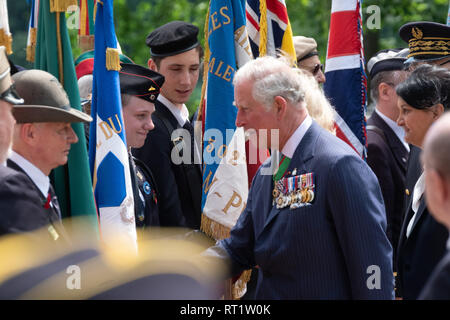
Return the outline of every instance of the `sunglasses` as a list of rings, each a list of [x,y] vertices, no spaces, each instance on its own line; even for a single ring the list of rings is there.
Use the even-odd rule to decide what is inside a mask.
[[[312,72],[313,76],[316,76],[318,74],[319,70],[323,72],[324,71],[323,66],[322,64],[316,64],[313,69]]]

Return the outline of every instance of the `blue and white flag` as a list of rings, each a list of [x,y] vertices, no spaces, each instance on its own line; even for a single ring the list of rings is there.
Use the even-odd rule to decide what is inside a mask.
[[[101,236],[106,244],[120,240],[126,245],[135,250],[137,250],[133,195],[121,103],[119,75],[117,71],[120,67],[117,48],[118,45],[113,22],[113,0],[104,0],[97,3],[97,10],[95,28],[95,44],[92,101],[91,113],[93,120],[90,127],[90,140],[89,150],[90,164],[96,203],[99,212]]]
[[[247,167],[246,162],[244,133],[242,128],[236,128],[235,122],[238,109],[234,105],[234,88],[232,83],[235,71],[246,62],[252,59],[252,55],[245,24],[245,0],[216,0],[210,2],[208,22],[208,37],[206,45],[207,77],[205,120],[203,159],[204,164],[203,177],[202,210],[202,231],[216,239],[226,238],[236,222],[246,203],[248,192]]]

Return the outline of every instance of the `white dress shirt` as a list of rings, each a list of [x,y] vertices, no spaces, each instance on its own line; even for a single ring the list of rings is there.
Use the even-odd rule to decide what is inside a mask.
[[[404,137],[405,133],[403,128],[397,125],[397,123],[388,117],[386,116],[376,109],[375,110],[375,111],[386,123],[394,132],[395,134],[399,139],[405,147],[408,152],[410,151],[410,149],[409,145],[404,139]]]
[[[281,153],[288,158],[292,158],[297,148],[304,136],[306,132],[312,124],[312,118],[308,115],[291,136],[283,147]],[[272,148],[271,155],[272,172],[274,173],[278,170],[278,166],[280,161],[280,154],[278,150]]]
[[[185,104],[183,104],[181,109],[180,109],[170,101],[161,94],[159,94],[157,100],[159,101],[167,107],[176,119],[180,126],[183,127],[186,121],[188,120],[189,116],[189,112]]]
[[[159,94],[157,100],[166,106],[176,119],[179,125],[182,127],[185,125],[186,121],[189,121],[189,112],[185,104],[183,104],[181,109],[180,109],[170,101],[161,94]],[[199,156],[201,155],[200,150],[199,143],[194,135],[194,151],[196,154],[196,158],[194,159],[203,159]]]
[[[424,172],[423,172],[416,183],[414,188],[413,195],[412,209],[414,213],[413,217],[411,219],[408,224],[407,229],[406,235],[408,238],[412,230],[412,227],[414,223],[420,203],[420,199],[421,199],[424,192],[425,186],[425,177]]]
[[[33,164],[19,154],[14,151],[12,151],[9,159],[15,162],[31,179],[41,192],[46,199],[49,191],[50,183],[49,177],[45,175],[42,171]]]

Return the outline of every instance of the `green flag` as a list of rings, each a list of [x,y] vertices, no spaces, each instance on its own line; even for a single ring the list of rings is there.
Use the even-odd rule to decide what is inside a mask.
[[[72,107],[81,110],[80,100],[71,47],[64,12],[50,12],[50,0],[41,0],[40,2],[35,60],[35,68],[49,72],[59,79],[68,95]],[[85,216],[91,221],[93,226],[98,230],[98,219],[94,199],[89,167],[83,123],[73,123],[72,126],[79,139],[78,143],[72,145],[69,155],[67,164],[53,170],[53,181],[60,205],[62,217],[70,217]]]

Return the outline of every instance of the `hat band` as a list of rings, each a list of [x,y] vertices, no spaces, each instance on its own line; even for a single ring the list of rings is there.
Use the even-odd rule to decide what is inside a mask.
[[[302,61],[306,59],[316,55],[318,56],[318,52],[316,51],[314,51],[309,53],[303,57],[299,59],[297,59],[297,63]]]
[[[407,57],[412,57],[412,56],[429,54],[430,55],[450,55],[450,38],[423,38],[428,40],[419,40],[413,39],[409,41],[409,45],[410,53]]]

